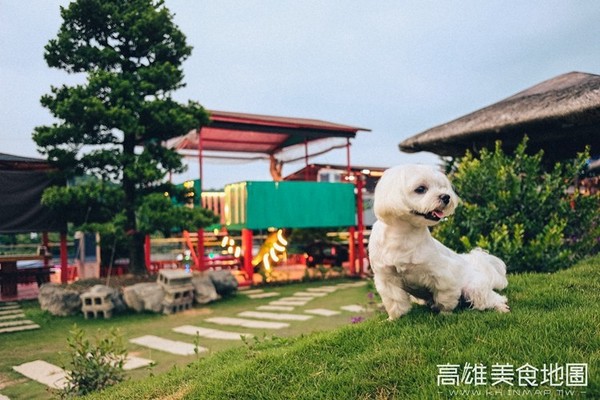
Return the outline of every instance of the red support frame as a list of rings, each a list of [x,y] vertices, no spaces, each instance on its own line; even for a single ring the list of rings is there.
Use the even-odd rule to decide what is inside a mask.
[[[248,229],[242,229],[242,239],[243,259],[244,263],[243,267],[248,280],[248,284],[252,285],[253,281],[254,268],[252,264],[253,254],[252,248],[253,244],[253,234],[252,230]]]
[[[60,233],[60,251],[61,273],[61,283],[68,283],[68,262],[67,239],[67,233]]]

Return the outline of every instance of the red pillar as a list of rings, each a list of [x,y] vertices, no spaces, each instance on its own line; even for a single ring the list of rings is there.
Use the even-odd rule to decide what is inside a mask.
[[[68,279],[68,263],[67,240],[67,233],[60,233],[60,251],[61,273],[61,283],[67,283]]]
[[[252,230],[248,229],[242,229],[242,244],[244,260],[244,270],[248,278],[250,285],[253,281],[254,268],[252,264],[253,255],[252,253],[253,235]]]
[[[49,247],[49,243],[48,232],[43,232],[42,235],[42,245],[44,250],[43,254],[44,258],[43,263],[44,261],[44,267],[49,267],[50,257],[47,256],[50,254]]]
[[[356,229],[354,226],[350,227],[349,228],[349,236],[348,240],[349,252],[349,261],[350,265],[349,270],[351,276],[354,276],[356,272],[356,260],[355,237]]]
[[[197,253],[198,267],[200,271],[204,271],[205,269],[204,258],[204,229],[200,228],[197,232],[198,243],[197,244]]]
[[[363,202],[363,197],[362,193],[363,187],[363,177],[360,173],[356,175],[357,201],[357,246],[358,268],[358,274],[362,276],[363,270],[363,265],[366,254],[364,244],[364,225]]]
[[[145,244],[144,248],[145,258],[145,263],[147,271],[151,271],[151,240],[150,235],[147,234],[145,237]]]

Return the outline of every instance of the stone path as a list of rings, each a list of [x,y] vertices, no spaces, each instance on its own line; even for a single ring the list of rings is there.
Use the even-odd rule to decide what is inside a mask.
[[[173,354],[186,356],[196,354],[196,351],[201,352],[205,352],[209,349],[184,342],[167,339],[152,335],[146,335],[141,337],[130,339],[129,342],[161,351],[167,352]]]
[[[32,380],[36,381],[49,387],[55,389],[63,389],[67,384],[67,371],[60,367],[42,360],[36,360],[13,367],[13,370]],[[131,370],[147,366],[153,363],[153,361],[148,359],[132,356],[128,356],[125,361],[123,367],[124,370]]]
[[[244,337],[248,337],[253,335],[246,333],[241,333],[201,327],[188,325],[184,325],[179,327],[173,328],[173,331],[179,333],[195,336],[197,335],[201,337],[212,339],[229,340],[240,340]]]
[[[22,311],[21,307],[18,303],[12,302],[0,303],[0,333],[8,333],[29,330],[38,329],[41,327],[31,320],[25,319],[25,315]]]
[[[257,320],[245,319],[241,318],[223,317],[213,317],[205,320],[205,322],[221,325],[238,326],[247,328],[262,329],[279,329],[286,328],[290,326],[288,323],[278,322],[273,322]]]
[[[244,295],[253,300],[279,297],[271,302],[255,307],[255,311],[249,310],[238,313],[236,317],[212,317],[202,320],[203,324],[259,329],[277,330],[290,327],[290,323],[302,323],[315,317],[330,317],[346,312],[357,313],[366,311],[365,307],[355,304],[343,306],[336,310],[321,308],[305,309],[299,313],[289,313],[297,307],[303,307],[313,300],[327,296],[338,290],[366,285],[364,281],[310,288],[296,292],[287,297],[280,297],[280,293],[258,289],[239,291],[239,295]],[[65,376],[66,372],[61,368],[41,360],[37,360],[13,367],[14,370],[29,378],[54,388],[62,388],[66,383]],[[188,342],[178,341],[151,335],[146,335],[128,340],[133,344],[182,356],[189,356],[208,351],[208,349]],[[0,333],[10,329],[19,330],[40,328],[34,322],[26,319],[17,303],[0,303]],[[252,336],[255,334],[225,330],[204,326],[183,325],[172,329],[176,333],[216,340],[240,340],[244,337]],[[129,370],[149,365],[154,362],[148,359],[129,356],[124,364],[124,369]],[[4,396],[0,395],[0,400],[6,400]]]
[[[310,319],[314,317],[307,315],[294,314],[280,313],[275,313],[256,311],[246,311],[238,314],[238,316],[243,317],[262,319],[272,320],[291,321],[305,321]]]

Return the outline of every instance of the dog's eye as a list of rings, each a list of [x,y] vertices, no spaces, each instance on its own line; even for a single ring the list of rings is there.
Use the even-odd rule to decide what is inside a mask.
[[[415,193],[420,194],[425,194],[427,191],[428,190],[427,187],[423,186],[418,186],[414,191]]]

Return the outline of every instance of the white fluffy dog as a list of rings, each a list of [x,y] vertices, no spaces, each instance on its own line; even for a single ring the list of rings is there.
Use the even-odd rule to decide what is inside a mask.
[[[467,254],[458,254],[446,247],[431,236],[429,229],[443,218],[452,214],[459,200],[446,176],[430,167],[418,165],[392,167],[386,170],[375,189],[374,211],[378,220],[373,226],[369,246],[369,256],[375,284],[390,319],[395,319],[407,313],[411,307],[410,295],[427,301],[435,311],[450,312],[459,304],[459,300],[466,301],[472,308],[480,310],[493,309],[502,312],[510,311],[505,297],[493,291],[507,287],[506,267],[503,261],[477,248]]]

